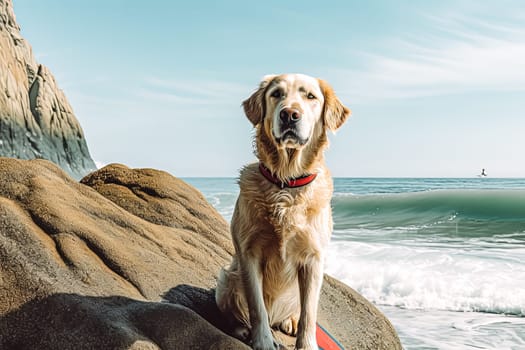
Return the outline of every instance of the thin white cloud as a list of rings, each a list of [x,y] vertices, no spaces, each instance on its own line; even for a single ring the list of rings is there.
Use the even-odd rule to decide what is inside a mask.
[[[117,96],[101,93],[101,91],[74,91],[68,95],[78,117],[87,116],[93,121],[107,118],[107,111],[111,111],[111,120],[121,120],[125,119],[130,122],[147,116],[148,120],[156,120],[173,119],[179,116],[183,117],[208,115],[215,117],[227,117],[240,111],[240,101],[247,96],[248,88],[236,83],[227,81],[223,82],[215,80],[206,81],[176,80],[170,80],[150,77],[146,79],[136,79],[136,86],[128,87],[117,85],[109,87]],[[89,121],[85,121],[87,126]]]
[[[459,17],[447,20],[431,17],[440,33],[394,40],[396,57],[387,55],[363,54],[364,70],[349,70],[338,72],[339,77],[343,79],[341,93],[359,101],[374,100],[380,98],[405,98],[459,93],[480,90],[507,91],[525,89],[525,30],[514,26],[468,19]]]
[[[211,80],[207,81],[199,80],[170,80],[154,77],[150,77],[145,80],[144,86],[137,90],[137,94],[143,98],[159,100],[175,103],[181,105],[219,105],[230,104],[232,100],[239,100],[246,95],[250,88],[234,82]]]

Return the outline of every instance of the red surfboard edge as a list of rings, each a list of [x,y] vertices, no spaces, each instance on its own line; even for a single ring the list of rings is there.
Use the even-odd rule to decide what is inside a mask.
[[[320,350],[344,350],[343,346],[324,328],[319,324],[317,324],[316,334],[316,338],[319,349]]]

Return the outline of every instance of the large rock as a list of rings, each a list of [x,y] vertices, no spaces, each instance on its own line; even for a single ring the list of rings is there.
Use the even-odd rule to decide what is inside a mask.
[[[42,160],[29,161],[0,158],[0,311],[0,349],[249,349],[246,345],[225,334],[228,329],[214,304],[213,289],[218,270],[230,261],[233,250],[226,222],[206,201],[202,195],[190,186],[164,172],[148,169],[130,169],[122,165],[110,165],[86,177],[79,184],[52,163]],[[330,277],[325,277],[320,305],[319,322],[341,341],[347,349],[401,349],[397,335],[388,320],[372,305],[351,289]],[[278,334],[291,349],[294,339]]]
[[[95,165],[90,156],[83,132],[63,92],[58,87],[53,76],[46,67],[36,62],[29,44],[21,35],[14,14],[11,0],[0,0],[0,156],[24,159],[44,158],[52,161],[59,165],[71,175],[78,178],[95,169]]]

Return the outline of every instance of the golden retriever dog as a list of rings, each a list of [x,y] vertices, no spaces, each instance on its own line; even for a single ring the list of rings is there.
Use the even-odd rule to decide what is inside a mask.
[[[250,334],[253,350],[275,350],[280,346],[273,337],[271,328],[277,328],[287,334],[296,336],[296,349],[318,350],[316,339],[316,322],[318,301],[323,278],[323,267],[326,247],[330,239],[333,224],[330,204],[333,188],[331,176],[324,162],[324,151],[328,144],[327,131],[334,131],[340,127],[350,114],[350,110],[343,105],[325,81],[300,74],[285,74],[265,76],[258,88],[243,104],[245,114],[255,127],[255,152],[260,162],[245,166],[241,171],[239,180],[240,190],[231,224],[231,231],[235,252],[231,265],[221,270],[217,282],[216,301],[221,312],[242,324],[235,332],[238,337],[247,341]]]

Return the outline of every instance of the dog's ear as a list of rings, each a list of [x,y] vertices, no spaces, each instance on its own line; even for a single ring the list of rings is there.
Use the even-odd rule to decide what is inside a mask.
[[[265,112],[265,104],[264,95],[267,87],[270,83],[277,75],[265,75],[261,81],[257,90],[247,99],[243,102],[243,106],[245,113],[247,117],[252,123],[255,126],[261,122],[264,116]]]
[[[323,115],[325,126],[330,130],[334,132],[342,125],[351,114],[351,110],[343,105],[335,93],[330,85],[322,79],[318,79],[320,87],[323,93],[324,97],[324,106]]]

